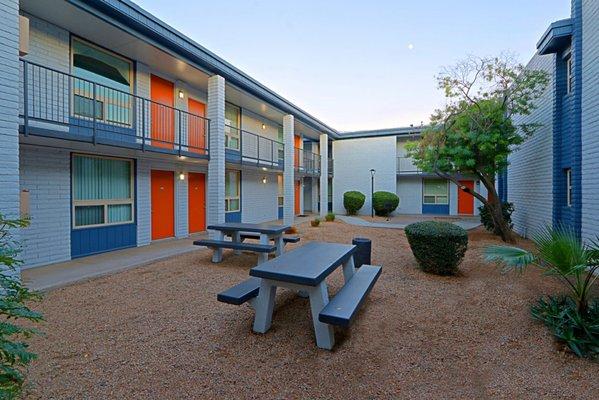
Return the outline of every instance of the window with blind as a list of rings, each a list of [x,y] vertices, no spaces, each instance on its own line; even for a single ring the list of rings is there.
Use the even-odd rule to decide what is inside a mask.
[[[449,204],[449,192],[448,181],[441,179],[425,179],[423,182],[423,203],[431,205],[445,205]]]
[[[225,103],[225,147],[229,149],[239,150],[240,140],[240,117],[241,113],[240,108],[229,103]]]
[[[133,160],[83,155],[74,155],[72,162],[73,224],[73,228],[80,228],[129,223],[134,221]]]
[[[226,171],[225,176],[225,212],[235,212],[240,211],[240,171]]]

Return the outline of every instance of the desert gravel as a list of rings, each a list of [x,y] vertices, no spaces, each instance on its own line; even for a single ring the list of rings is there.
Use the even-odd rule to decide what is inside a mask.
[[[298,226],[302,241],[317,240],[349,243],[354,236],[369,237],[373,242],[373,263],[384,266],[382,274],[351,328],[337,331],[334,352],[316,349],[307,300],[279,288],[272,328],[266,335],[252,333],[253,310],[247,305],[233,306],[216,302],[217,293],[245,279],[257,258],[249,253],[237,257],[226,251],[222,264],[211,264],[209,251],[202,250],[128,271],[51,291],[38,307],[46,315],[45,338],[35,338],[32,347],[40,355],[29,371],[27,399],[300,399],[492,398],[521,399],[557,398],[580,399],[599,398],[599,364],[574,357],[556,345],[546,329],[530,318],[529,305],[542,294],[559,292],[559,287],[531,270],[522,276],[500,274],[499,269],[480,260],[483,247],[497,241],[482,230],[470,231],[470,246],[458,277],[438,277],[419,272],[402,230],[357,227],[336,222],[313,228],[306,224]],[[331,295],[343,284],[339,270],[330,280]]]

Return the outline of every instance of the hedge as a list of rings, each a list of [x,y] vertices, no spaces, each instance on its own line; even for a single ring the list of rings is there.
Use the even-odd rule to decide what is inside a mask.
[[[456,225],[447,222],[428,221],[411,224],[405,227],[405,231],[410,247],[420,267],[423,271],[441,275],[452,275],[456,273],[459,265],[462,261],[468,245],[468,238],[466,230]]]
[[[378,191],[373,194],[373,207],[377,216],[387,216],[393,212],[397,208],[399,204],[399,197],[395,193],[383,191]]]
[[[344,193],[343,198],[343,205],[347,211],[348,215],[355,215],[361,209],[364,204],[365,200],[365,195],[358,191],[349,191]]]

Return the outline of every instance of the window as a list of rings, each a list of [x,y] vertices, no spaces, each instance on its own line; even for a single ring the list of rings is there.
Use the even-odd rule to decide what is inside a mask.
[[[283,162],[284,158],[284,136],[283,127],[279,126],[278,129],[278,134],[277,138],[279,143],[276,144],[278,151],[278,162]]]
[[[441,179],[425,179],[423,182],[423,203],[431,205],[445,205],[449,204],[449,192],[448,181]]]
[[[225,176],[225,212],[235,212],[240,211],[240,171],[226,171]]]
[[[572,207],[572,177],[571,168],[567,168],[566,170],[565,168],[566,186],[566,203],[568,207]]]
[[[282,174],[277,176],[278,190],[278,207],[283,207],[284,203],[284,189],[283,178]]]
[[[566,64],[567,84],[567,94],[569,94],[572,92],[573,84],[573,67],[572,58],[573,57],[569,56],[566,60]]]
[[[73,210],[73,227],[78,228],[129,223],[133,222],[134,217],[133,160],[81,155],[74,155],[72,162]]]
[[[240,108],[231,104],[225,102],[225,147],[229,149],[239,150],[240,138]]]
[[[102,121],[131,126],[132,93],[132,62],[74,37],[71,46],[72,60],[72,72],[75,77],[73,81],[73,114],[86,118],[95,118]]]

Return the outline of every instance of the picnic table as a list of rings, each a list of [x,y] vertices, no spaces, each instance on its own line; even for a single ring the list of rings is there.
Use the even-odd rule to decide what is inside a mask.
[[[300,238],[284,238],[284,232],[290,228],[291,225],[263,223],[258,224],[229,222],[230,223],[214,224],[210,225],[206,228],[217,232],[217,238],[194,241],[195,245],[206,246],[213,249],[213,254],[212,261],[216,263],[222,261],[222,254],[223,248],[229,248],[234,250],[237,255],[243,250],[252,251],[259,253],[259,263],[264,262],[268,259],[268,254],[273,252],[278,256],[284,252],[284,247],[285,241],[290,241],[297,242]],[[260,244],[242,243],[249,238],[254,238],[259,239]],[[225,236],[231,237],[231,241],[225,240]],[[273,241],[273,246],[269,243]]]
[[[381,273],[381,267],[366,265],[355,271],[353,257],[356,246],[336,243],[312,242],[250,269],[251,278],[221,293],[217,297],[219,301],[238,305],[249,301],[256,311],[253,327],[254,332],[266,333],[271,325],[277,287],[283,287],[298,291],[304,291],[308,293],[317,346],[326,349],[332,349],[334,342],[333,325],[349,326],[359,308]],[[342,266],[345,285],[329,302],[328,289],[325,279],[338,268]]]

